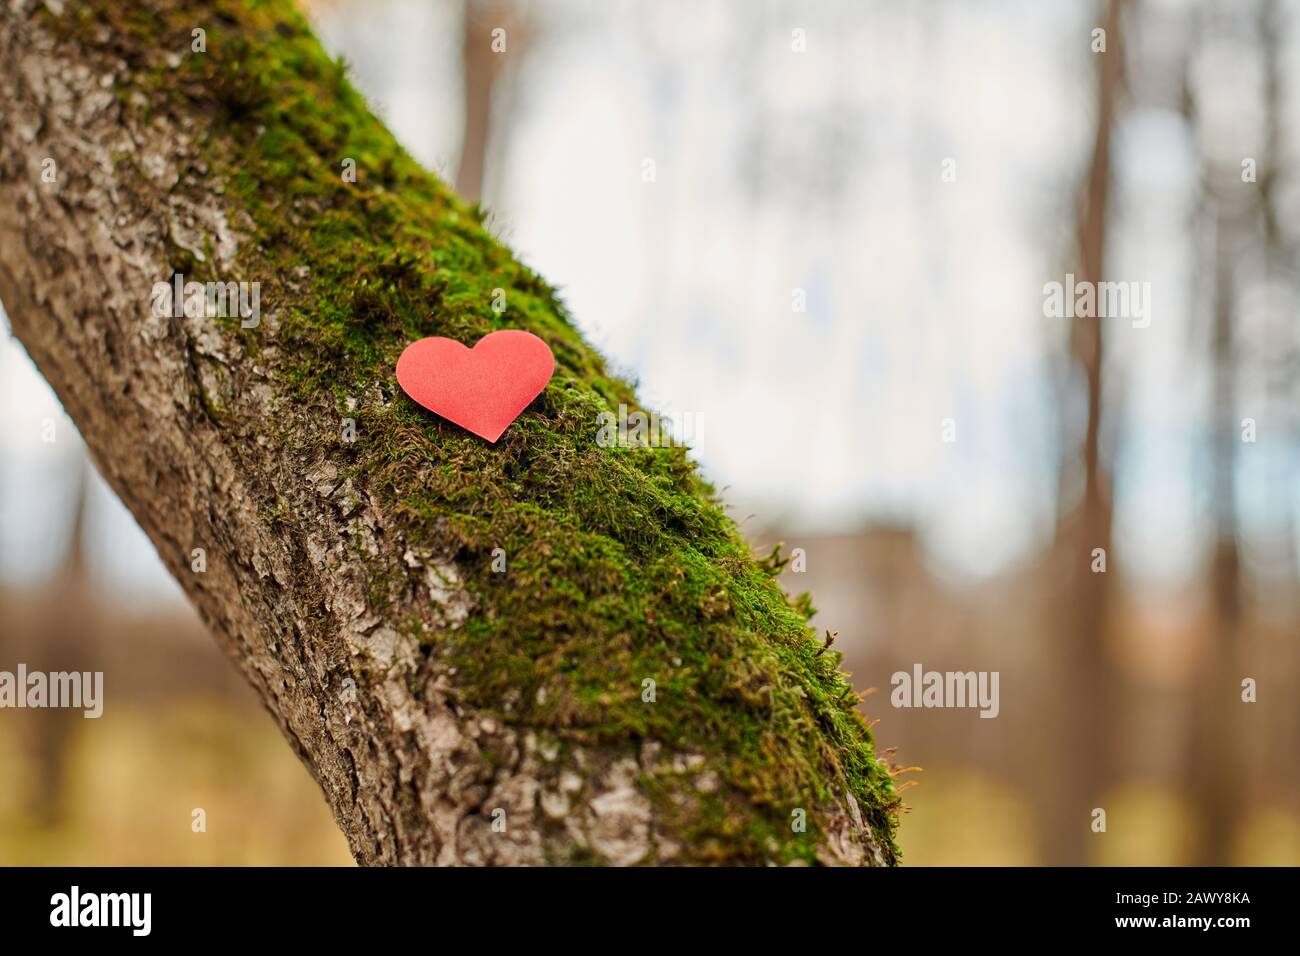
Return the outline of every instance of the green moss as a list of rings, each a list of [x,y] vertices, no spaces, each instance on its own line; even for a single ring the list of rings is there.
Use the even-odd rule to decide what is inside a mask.
[[[774,581],[780,555],[757,561],[683,448],[598,448],[596,414],[636,397],[577,332],[553,290],[484,230],[480,208],[467,206],[400,149],[289,3],[210,2],[182,15],[149,0],[106,5],[80,29],[88,43],[104,19],[113,25],[112,54],[127,59],[144,104],[122,94],[123,108],[187,110],[216,117],[199,151],[252,236],[241,248],[239,274],[262,281],[262,303],[277,303],[279,363],[271,372],[277,393],[307,403],[329,394],[329,408],[379,389],[394,400],[357,407],[358,441],[346,449],[349,478],[397,517],[411,546],[437,548],[449,541],[478,609],[460,629],[427,633],[417,621],[404,622],[459,670],[465,702],[492,713],[513,702],[506,720],[573,744],[633,744],[644,739],[705,757],[721,786],[684,802],[656,775],[645,785],[696,861],[812,860],[820,833],[816,807],[851,791],[890,862],[898,800],[835,653],[825,651],[806,623],[813,609],[806,595],[793,604]],[[442,335],[469,343],[497,328],[525,327],[549,342],[558,363],[552,384],[494,446],[418,408],[396,389],[392,371],[403,346],[421,336]],[[394,582],[376,568],[369,600],[382,611]],[[175,266],[203,280],[205,264],[177,251]],[[159,46],[185,53],[179,68],[159,66]],[[190,30],[207,30],[207,53],[190,54]],[[791,810],[807,810],[808,833],[791,833]],[[508,572],[491,570],[495,548],[505,548]],[[234,328],[249,348],[259,348],[260,333]],[[357,182],[342,181],[343,161],[356,160]],[[645,679],[656,682],[656,702],[641,700]],[[496,289],[505,290],[505,313],[492,310]],[[589,851],[575,849],[573,862],[589,862]]]

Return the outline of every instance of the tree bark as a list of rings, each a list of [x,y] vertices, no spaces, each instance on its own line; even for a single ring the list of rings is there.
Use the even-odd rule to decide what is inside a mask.
[[[95,461],[319,783],[357,860],[365,864],[895,863],[896,795],[847,680],[773,579],[777,568],[756,560],[681,448],[601,447],[596,415],[636,398],[575,331],[551,289],[491,237],[468,207],[400,150],[288,3],[5,0],[0,26],[0,295],[14,330],[82,432]],[[529,328],[552,345],[558,370],[547,390],[493,447],[418,408],[395,388],[392,367],[406,342],[435,333],[470,343],[499,327]],[[260,323],[248,328],[239,315],[157,315],[154,291],[179,271],[187,282],[260,282]]]

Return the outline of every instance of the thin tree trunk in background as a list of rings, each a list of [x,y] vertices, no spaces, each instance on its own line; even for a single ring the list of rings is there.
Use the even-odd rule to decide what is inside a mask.
[[[1069,583],[1061,611],[1061,707],[1056,720],[1057,765],[1053,769],[1052,797],[1043,809],[1042,862],[1054,865],[1083,865],[1089,861],[1091,811],[1098,806],[1112,778],[1116,689],[1104,641],[1110,593],[1112,506],[1109,470],[1102,459],[1101,434],[1103,407],[1104,319],[1075,318],[1071,331],[1071,354],[1085,376],[1087,404],[1086,430],[1079,454],[1084,476],[1082,499],[1076,510],[1061,515],[1057,541],[1062,542]],[[1079,212],[1077,281],[1097,283],[1104,279],[1107,225],[1111,185],[1111,139],[1123,77],[1123,45],[1120,33],[1122,0],[1107,0],[1104,10],[1107,50],[1096,56],[1098,66],[1096,132]],[[1092,573],[1093,550],[1101,548],[1107,553],[1108,573]],[[1075,464],[1068,453],[1062,461],[1067,468]]]
[[[38,593],[42,606],[38,616],[36,645],[46,668],[51,671],[95,670],[87,666],[98,656],[89,637],[96,629],[96,606],[85,556],[85,536],[92,465],[84,454],[79,452],[73,505],[67,544],[61,565],[49,584]],[[28,721],[33,762],[37,771],[28,795],[30,816],[42,826],[53,827],[62,822],[65,816],[64,787],[69,758],[77,732],[82,728],[82,714],[74,709],[50,708],[37,720]]]
[[[509,2],[498,0],[465,0],[463,46],[464,109],[461,154],[455,184],[459,196],[470,202],[481,200],[487,163],[491,150],[494,92],[508,57],[516,57],[525,38]],[[494,28],[504,30],[505,51],[497,52],[492,49]]]
[[[1286,315],[1292,315],[1300,294],[1294,226],[1283,227],[1278,197],[1291,185],[1292,165],[1282,125],[1283,93],[1287,67],[1279,49],[1293,21],[1283,17],[1279,0],[1267,0],[1261,11],[1266,82],[1265,102],[1268,130],[1266,150],[1267,162],[1259,181],[1259,200],[1264,221],[1264,238],[1271,274],[1286,289]],[[1300,561],[1291,492],[1300,481],[1293,465],[1281,464],[1269,487],[1270,500],[1275,503],[1275,519],[1270,530],[1275,598],[1283,609],[1270,629],[1278,655],[1290,654],[1290,673],[1300,675],[1300,642],[1293,639],[1300,631]],[[1292,323],[1276,331],[1279,347],[1258,358],[1266,368],[1267,396],[1276,435],[1300,444],[1300,346],[1299,329]],[[1293,758],[1300,750],[1300,706],[1285,709],[1283,718],[1270,724],[1271,763],[1278,771],[1287,810],[1300,818],[1300,763]],[[1240,677],[1261,675],[1242,672]],[[1294,854],[1300,856],[1300,842]]]
[[[1252,248],[1260,248],[1270,273],[1278,235],[1272,211],[1272,196],[1278,168],[1279,132],[1279,89],[1276,8],[1263,5],[1256,38],[1266,61],[1264,108],[1268,130],[1265,155],[1258,157],[1257,184],[1241,183],[1237,169],[1205,163],[1202,204],[1213,227],[1212,261],[1206,271],[1213,279],[1208,365],[1210,369],[1213,428],[1210,485],[1214,530],[1210,571],[1210,612],[1209,647],[1198,658],[1189,689],[1185,774],[1193,821],[1191,864],[1210,866],[1231,866],[1238,827],[1242,762],[1234,729],[1240,703],[1238,648],[1242,614],[1241,575],[1235,477],[1242,442],[1237,392],[1238,354],[1234,333],[1237,304],[1236,273]]]
[[[1237,636],[1242,609],[1238,536],[1235,499],[1235,474],[1240,436],[1237,427],[1235,358],[1233,344],[1233,299],[1232,262],[1221,260],[1215,273],[1220,283],[1216,290],[1213,355],[1215,374],[1214,399],[1217,412],[1215,468],[1213,491],[1216,503],[1216,528],[1212,575],[1213,620],[1211,635],[1213,645],[1199,683],[1204,690],[1192,699],[1193,726],[1202,722],[1204,731],[1194,736],[1189,756],[1197,784],[1193,791],[1199,826],[1199,848],[1192,858],[1197,865],[1230,866],[1237,813],[1235,791],[1241,780],[1233,727],[1239,691],[1236,661]]]
[[[1213,444],[1210,484],[1214,529],[1210,573],[1210,613],[1209,646],[1199,656],[1189,686],[1186,764],[1194,827],[1190,864],[1208,866],[1230,865],[1233,823],[1238,814],[1234,806],[1234,789],[1240,785],[1231,719],[1238,690],[1234,657],[1241,596],[1234,481],[1237,453],[1235,362],[1233,343],[1234,280],[1240,224],[1233,215],[1223,213],[1223,203],[1214,202],[1210,215],[1214,230],[1212,275],[1214,280],[1209,362],[1212,376]]]

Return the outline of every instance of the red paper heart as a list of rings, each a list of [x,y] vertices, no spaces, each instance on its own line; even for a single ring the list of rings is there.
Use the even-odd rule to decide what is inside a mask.
[[[447,337],[428,337],[409,344],[400,357],[396,369],[397,380],[408,396],[424,407],[493,443],[545,387],[554,372],[554,356],[544,340],[524,330],[501,330],[484,335],[472,349]]]

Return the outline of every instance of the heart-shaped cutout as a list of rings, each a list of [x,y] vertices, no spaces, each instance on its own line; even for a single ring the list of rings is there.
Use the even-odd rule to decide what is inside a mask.
[[[549,347],[541,338],[520,329],[490,332],[470,348],[454,340],[438,336],[421,339],[409,344],[398,360],[395,376],[408,396],[427,409],[493,443],[547,385],[554,371],[554,357]]]

